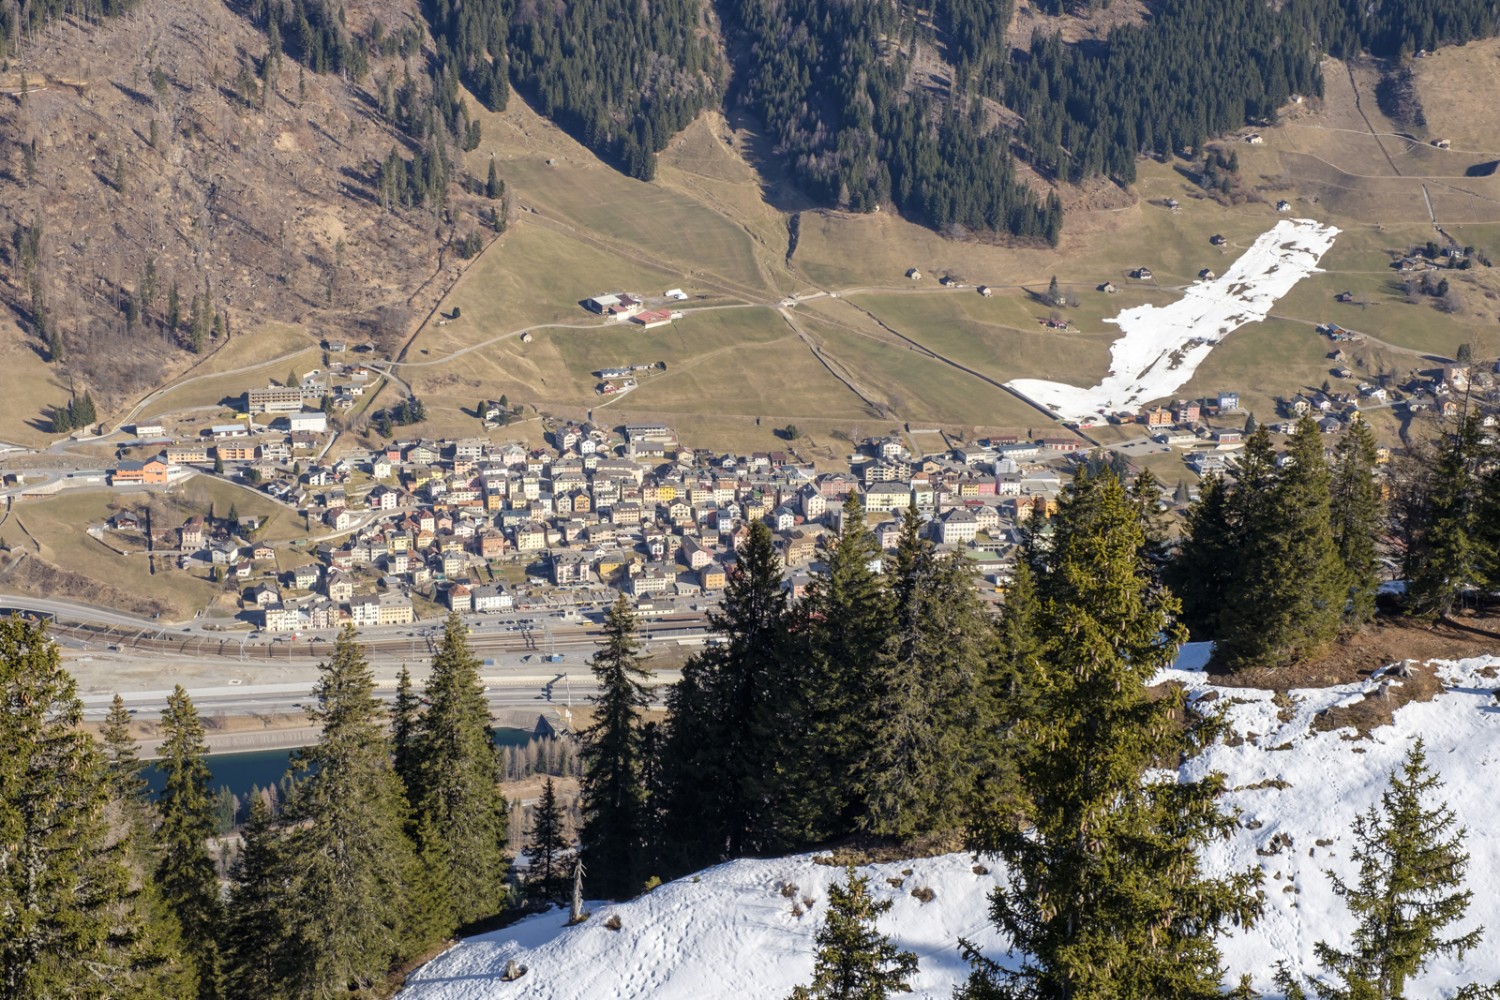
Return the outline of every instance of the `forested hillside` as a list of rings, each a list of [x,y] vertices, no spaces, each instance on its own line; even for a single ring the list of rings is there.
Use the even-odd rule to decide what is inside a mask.
[[[483,142],[479,106],[503,109],[513,89],[621,171],[649,180],[659,151],[701,111],[728,104],[760,117],[794,180],[819,204],[861,213],[889,207],[946,235],[1056,243],[1063,226],[1064,186],[1094,178],[1130,185],[1140,155],[1175,155],[1248,121],[1270,121],[1293,93],[1318,94],[1321,54],[1397,56],[1500,31],[1500,13],[1486,0],[1287,0],[1161,0],[1143,18],[1122,18],[1104,41],[1066,42],[1068,24],[1105,3],[1060,4],[1057,16],[1029,12],[1026,49],[1013,48],[1011,1],[940,0],[929,8],[898,0],[667,0],[647,6],[614,0],[583,0],[552,8],[526,0],[256,0],[228,5],[159,0],[1,1],[0,216],[6,297],[39,353],[94,389],[103,406],[182,370],[250,321],[332,326],[395,343],[441,292],[451,259],[473,256],[505,223],[504,179],[465,176],[462,157]]]

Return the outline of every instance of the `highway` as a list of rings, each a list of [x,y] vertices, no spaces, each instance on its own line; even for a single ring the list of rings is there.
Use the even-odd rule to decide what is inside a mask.
[[[162,623],[69,601],[0,594],[0,615],[16,612],[49,617],[49,631],[63,651],[66,666],[77,678],[87,721],[101,721],[116,691],[135,715],[159,716],[174,685],[181,684],[189,693],[201,716],[297,716],[311,702],[318,664],[333,651],[334,629],[299,636],[213,630],[214,622]],[[537,611],[520,611],[497,615],[466,615],[471,649],[482,662],[480,673],[492,711],[532,709],[542,712],[585,703],[598,690],[587,664],[603,635],[597,610],[586,620],[569,621]],[[429,621],[412,625],[369,628],[359,633],[376,677],[378,697],[393,701],[398,668],[408,665],[419,688],[427,677],[429,659],[442,633],[443,623]],[[664,607],[660,616],[638,618],[638,633],[645,654],[675,653],[704,645],[708,636],[705,612]],[[676,657],[669,657],[671,668],[656,673],[659,695],[680,677]]]

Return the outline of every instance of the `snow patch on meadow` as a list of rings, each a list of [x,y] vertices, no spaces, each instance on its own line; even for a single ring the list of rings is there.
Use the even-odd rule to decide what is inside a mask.
[[[1339,229],[1308,219],[1283,220],[1259,238],[1221,277],[1190,284],[1181,299],[1166,306],[1145,305],[1126,310],[1107,322],[1119,325],[1123,335],[1111,346],[1111,370],[1103,381],[1089,389],[1041,379],[1017,379],[1006,386],[1068,421],[1078,421],[1121,410],[1134,410],[1144,403],[1169,396],[1191,379],[1197,367],[1226,335],[1249,323],[1263,321],[1274,304],[1304,278],[1319,271],[1317,264],[1332,246]]]

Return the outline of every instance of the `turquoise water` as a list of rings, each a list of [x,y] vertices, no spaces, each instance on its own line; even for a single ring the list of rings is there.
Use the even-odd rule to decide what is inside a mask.
[[[280,749],[209,755],[206,760],[211,773],[209,788],[215,792],[221,787],[228,787],[232,794],[243,797],[254,787],[264,788],[278,783],[287,771],[292,749]],[[494,732],[496,746],[524,746],[534,734],[526,729],[497,728]],[[163,780],[161,773],[153,764],[149,764],[143,773],[153,793],[160,790]]]

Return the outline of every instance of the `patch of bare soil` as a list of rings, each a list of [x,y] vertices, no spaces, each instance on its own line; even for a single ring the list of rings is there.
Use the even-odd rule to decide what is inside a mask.
[[[1500,652],[1500,617],[1478,617],[1457,622],[1426,623],[1403,618],[1381,618],[1365,630],[1337,641],[1321,655],[1280,668],[1259,668],[1231,674],[1210,670],[1214,685],[1272,690],[1282,694],[1293,688],[1316,688],[1371,680],[1377,670],[1395,665],[1395,669],[1382,673],[1380,683],[1359,701],[1325,710],[1314,719],[1314,729],[1325,732],[1350,727],[1362,736],[1392,722],[1395,711],[1409,703],[1430,701],[1443,691],[1443,684],[1429,660],[1460,659]]]
[[[1406,704],[1430,701],[1443,691],[1443,685],[1434,667],[1424,664],[1413,664],[1405,675],[1382,682],[1358,702],[1326,709],[1313,719],[1313,729],[1317,731],[1332,731],[1344,728],[1352,728],[1361,736],[1368,736],[1372,730],[1392,723],[1395,711]]]
[[[21,593],[56,599],[71,599],[79,602],[112,608],[145,617],[157,615],[173,617],[179,609],[168,602],[124,591],[107,583],[56,566],[33,554],[24,559],[9,562],[5,577],[6,587]]]
[[[409,160],[416,148],[380,111],[388,90],[407,76],[425,80],[426,49],[407,58],[372,54],[370,72],[361,80],[303,70],[288,56],[260,83],[268,43],[236,4],[159,0],[95,25],[64,17],[29,39],[9,67],[50,84],[23,97],[0,97],[0,226],[8,236],[16,225],[41,227],[41,246],[29,275],[7,245],[0,253],[0,300],[17,312],[38,350],[42,350],[34,307],[39,301],[62,336],[66,358],[59,373],[89,388],[105,407],[177,376],[201,357],[188,351],[187,323],[194,295],[208,295],[229,320],[229,336],[249,335],[266,320],[303,325],[315,333],[390,340],[383,311],[395,308],[407,317],[426,314],[451,281],[455,239],[481,229],[477,210],[490,204],[451,177],[446,211],[385,209],[380,202],[379,163],[394,149]],[[387,36],[421,20],[414,0],[363,0],[348,16],[351,33],[366,34],[378,17]],[[165,329],[168,290],[179,289],[182,328]]]
[[[1029,49],[1034,33],[1060,33],[1065,42],[1102,41],[1115,27],[1142,23],[1150,17],[1150,6],[1143,0],[1119,0],[1081,16],[1072,14],[1048,15],[1027,0],[1021,0],[1017,4],[1008,35],[1013,48]]]
[[[1407,660],[1454,659],[1500,653],[1500,617],[1478,617],[1458,623],[1446,622],[1431,623],[1398,617],[1382,617],[1366,629],[1337,641],[1320,655],[1279,668],[1257,668],[1231,674],[1210,669],[1214,685],[1284,691],[1294,688],[1317,688],[1366,680],[1379,668]]]

